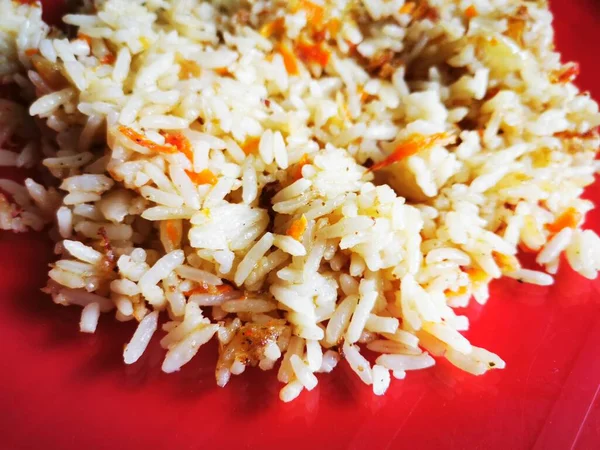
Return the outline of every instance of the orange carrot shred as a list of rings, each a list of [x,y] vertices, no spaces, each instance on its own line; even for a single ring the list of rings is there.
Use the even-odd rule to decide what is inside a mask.
[[[457,291],[453,291],[449,289],[445,289],[444,294],[448,297],[455,297],[462,296],[468,293],[468,289],[467,286],[460,286],[458,290]]]
[[[184,154],[188,158],[190,162],[193,162],[193,151],[191,143],[188,138],[179,132],[160,132],[165,138],[165,143],[174,147],[180,152]]]
[[[199,173],[197,173],[185,170],[186,173],[193,183],[200,185],[207,184],[214,185],[218,182],[218,178],[213,172],[208,169],[204,169]]]
[[[131,128],[124,126],[119,126],[120,133],[137,144],[144,147],[156,152],[170,153],[174,153],[178,151],[177,148],[171,145],[164,145],[158,144],[147,138],[142,134],[136,131]]]
[[[326,67],[329,61],[331,55],[329,51],[319,44],[315,44],[304,42],[299,42],[295,48],[296,52],[301,60],[307,63],[315,63],[319,65],[324,68]]]
[[[305,11],[307,23],[317,28],[321,26],[323,22],[324,14],[324,8],[321,6],[307,0],[300,0],[298,3],[298,7],[291,9],[294,13],[301,9]]]
[[[197,79],[201,74],[201,69],[199,65],[195,61],[191,60],[179,60],[180,71],[180,75],[181,79],[188,79],[196,77]]]
[[[299,242],[303,235],[306,230],[308,222],[304,214],[301,218],[293,221],[286,232],[287,235],[293,238]]]
[[[580,67],[578,63],[574,62],[558,70],[553,72],[550,77],[553,83],[558,83],[565,84],[574,81],[580,72]]]
[[[465,14],[468,19],[471,19],[477,16],[478,14],[478,12],[475,6],[474,5],[470,5],[465,11]]]
[[[336,38],[341,28],[342,22],[338,19],[334,18],[330,20],[325,24],[325,29],[328,31],[331,38]]]
[[[547,230],[552,233],[556,233],[560,232],[563,228],[576,228],[582,220],[582,214],[572,207],[565,210],[553,223],[545,225]]]
[[[492,256],[494,260],[500,269],[504,272],[514,272],[519,269],[519,263],[515,256],[510,255],[506,255],[500,252],[492,251]]]
[[[485,282],[488,280],[488,276],[486,272],[479,268],[475,267],[471,267],[464,270],[470,278],[471,282],[475,284]]]
[[[437,133],[429,136],[417,135],[411,136],[405,141],[397,145],[394,151],[384,160],[372,166],[369,170],[372,171],[378,170],[400,161],[413,155],[420,151],[428,148],[439,143],[443,145],[453,142],[454,138],[447,133]]]
[[[555,133],[553,136],[563,139],[570,139],[579,138],[581,139],[594,138],[598,137],[599,129],[597,128],[593,128],[585,132],[581,133],[575,131],[567,130]]]
[[[241,146],[242,149],[246,155],[256,154],[258,151],[260,141],[260,137],[249,137]]]
[[[411,14],[414,10],[416,7],[416,6],[415,2],[407,2],[398,10],[399,14]]]
[[[285,67],[289,75],[298,75],[299,73],[298,64],[295,56],[288,46],[282,43],[277,46],[277,51],[282,55]]]
[[[35,48],[30,48],[25,50],[25,55],[28,56],[32,56],[39,53],[39,50]]]
[[[77,39],[81,40],[86,41],[89,47],[91,48],[92,43],[92,39],[90,36],[83,33],[78,33],[77,35]]]
[[[296,181],[301,178],[302,178],[302,170],[305,165],[310,164],[310,161],[308,157],[308,154],[304,153],[301,158],[296,165],[293,176],[293,180]]]
[[[114,64],[114,63],[116,59],[115,55],[112,53],[108,53],[100,60],[101,64],[109,65]]]
[[[179,232],[175,223],[173,220],[168,220],[166,223],[166,232],[169,240],[171,241],[172,245],[175,245],[179,240]]]
[[[228,69],[224,67],[220,67],[222,68],[217,68],[213,70],[219,75],[222,76],[226,76],[230,74],[230,73]]]

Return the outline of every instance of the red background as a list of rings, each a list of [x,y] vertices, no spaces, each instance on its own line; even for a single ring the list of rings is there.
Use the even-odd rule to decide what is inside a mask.
[[[290,404],[279,403],[276,373],[254,370],[233,379],[224,390],[215,385],[213,370],[216,354],[214,346],[204,351],[180,372],[169,376],[159,371],[163,353],[155,340],[141,361],[127,368],[122,362],[122,348],[133,332],[134,324],[121,324],[109,317],[104,317],[95,336],[78,333],[79,309],[56,306],[39,291],[45,280],[46,265],[51,259],[50,245],[43,233],[20,235],[0,233],[0,340],[2,344],[0,375],[0,449],[138,449],[273,448],[382,449],[401,448],[494,449],[588,449],[600,446],[600,403],[597,395],[600,379],[600,308],[597,300],[600,283],[587,281],[568,270],[562,270],[556,284],[550,288],[522,285],[507,279],[494,284],[488,306],[469,308],[472,326],[467,335],[473,343],[499,353],[507,362],[507,368],[479,378],[463,373],[442,362],[432,369],[410,374],[405,381],[394,381],[386,397],[376,397],[344,366],[331,375],[319,375],[319,386]],[[588,50],[600,40],[600,2],[593,0],[553,0],[558,43],[566,58],[581,62],[582,72],[578,84],[600,98],[600,64],[596,52]],[[588,215],[587,226],[600,231],[600,210]],[[588,193],[589,198],[600,200],[597,183]]]

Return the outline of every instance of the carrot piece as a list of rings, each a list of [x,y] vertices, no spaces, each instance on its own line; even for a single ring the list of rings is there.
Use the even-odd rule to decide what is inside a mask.
[[[249,137],[241,146],[242,149],[246,155],[256,154],[258,151],[260,141],[260,137]]]
[[[293,238],[299,242],[303,235],[306,230],[308,222],[305,216],[306,215],[302,215],[300,219],[294,220],[290,225],[286,232],[287,235]]]
[[[288,46],[282,43],[277,46],[277,51],[282,55],[285,67],[289,75],[298,75],[299,73],[298,65],[297,60],[295,56]]]
[[[576,228],[580,223],[583,218],[581,213],[576,210],[575,208],[571,207],[566,210],[552,223],[546,225],[546,229],[551,233],[556,233],[560,232],[563,228]]]
[[[553,83],[558,83],[565,84],[574,81],[580,72],[580,67],[578,63],[574,62],[559,70],[552,72],[550,78]]]
[[[114,64],[114,63],[116,59],[115,55],[112,53],[108,53],[100,60],[101,64],[110,65]]]
[[[300,59],[307,63],[315,63],[319,65],[324,68],[326,67],[330,59],[331,53],[320,44],[315,44],[304,42],[300,42],[296,45],[295,49]]]
[[[336,38],[340,30],[342,25],[340,20],[336,18],[334,18],[330,20],[325,24],[325,29],[328,31],[331,38]]]
[[[88,45],[91,49],[92,43],[92,39],[90,36],[83,33],[78,33],[77,35],[77,39],[87,42]]]
[[[555,133],[553,136],[563,139],[572,139],[577,138],[584,139],[593,138],[597,138],[599,131],[598,127],[590,129],[586,132],[581,133],[574,131],[568,130]]]
[[[398,10],[399,14],[410,14],[415,10],[416,6],[415,2],[407,2]]]
[[[296,8],[292,8],[292,12],[294,13],[301,9],[305,11],[307,23],[315,27],[319,27],[322,25],[324,16],[324,8],[321,6],[307,0],[300,0]]]
[[[28,48],[30,49],[26,49],[24,53],[25,53],[25,55],[30,57],[39,53],[39,50],[36,48]]]
[[[523,34],[525,30],[526,24],[525,20],[517,18],[509,18],[507,28],[506,35],[512,39],[518,44],[522,46],[523,44]]]
[[[213,172],[208,169],[204,169],[199,173],[197,173],[185,170],[186,173],[193,183],[200,185],[207,184],[214,185],[218,182],[218,178]]]
[[[165,143],[174,147],[180,152],[184,154],[192,163],[193,161],[193,151],[191,143],[186,136],[179,132],[164,132],[164,131],[160,133],[165,137]]]
[[[213,70],[217,73],[217,74],[221,76],[225,76],[230,75],[230,73],[228,69],[224,67],[220,67]]]
[[[166,236],[170,243],[173,248],[179,247],[181,240],[181,234],[179,229],[175,221],[176,220],[167,220],[165,225]]]
[[[437,133],[429,136],[416,135],[411,136],[405,141],[397,145],[394,151],[384,160],[372,166],[369,170],[372,171],[378,170],[400,161],[413,155],[420,151],[437,144],[446,145],[454,142],[455,138],[447,133]]]
[[[179,61],[180,71],[180,78],[183,79],[198,78],[201,74],[201,69],[199,65],[195,61],[191,60],[184,60]]]
[[[507,255],[496,251],[492,251],[492,256],[494,260],[502,272],[514,272],[520,268],[520,265],[516,257],[512,255]]]
[[[479,284],[488,281],[489,277],[486,272],[479,268],[475,267],[471,267],[464,270],[473,284]]]
[[[293,180],[296,181],[301,178],[302,178],[302,169],[305,165],[310,164],[310,161],[308,157],[308,154],[304,153],[298,163],[297,163],[293,173]]]
[[[453,291],[449,289],[445,289],[444,294],[448,297],[455,297],[462,296],[468,293],[468,287],[466,286],[461,286],[457,291]]]
[[[470,5],[465,11],[465,14],[468,19],[471,19],[477,16],[478,14],[478,12],[475,6],[474,5]]]
[[[177,148],[171,145],[164,145],[158,144],[145,137],[144,135],[136,131],[131,128],[124,126],[119,126],[120,133],[137,144],[146,148],[153,151],[165,153],[174,153],[178,151]]]

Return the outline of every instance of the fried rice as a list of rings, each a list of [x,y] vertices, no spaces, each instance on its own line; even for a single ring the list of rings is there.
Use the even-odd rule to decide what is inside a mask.
[[[57,304],[82,306],[80,331],[94,333],[101,313],[113,312],[118,320],[140,323],[123,353],[125,364],[136,363],[156,333],[166,352],[162,371],[177,372],[207,341],[219,341],[215,375],[220,387],[250,366],[278,370],[283,402],[317,386],[316,374],[330,372],[343,360],[376,395],[384,394],[393,378],[404,379],[407,371],[430,368],[440,357],[474,376],[506,366],[500,356],[471,344],[461,333],[469,328],[468,318],[454,310],[489,300],[488,283],[504,276],[539,285],[551,285],[562,261],[586,278],[595,278],[600,267],[600,239],[582,225],[593,204],[580,196],[594,180],[600,116],[597,103],[573,84],[579,70],[576,63],[563,64],[553,45],[552,17],[546,1],[494,0],[291,0],[198,1],[188,0],[90,0],[63,17],[64,28],[53,28],[43,22],[40,3],[0,0],[0,78],[3,84],[18,86],[22,99],[0,99],[0,165],[41,169],[23,184],[0,179],[0,228],[17,231],[49,229],[57,254],[45,290]],[[536,267],[521,264],[523,253],[535,254]]]

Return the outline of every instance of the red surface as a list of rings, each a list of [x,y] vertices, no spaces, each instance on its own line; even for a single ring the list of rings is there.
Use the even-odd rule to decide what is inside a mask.
[[[345,366],[331,375],[319,375],[319,387],[289,405],[278,402],[275,374],[256,370],[234,379],[224,390],[216,387],[213,374],[215,347],[205,350],[178,374],[168,375],[159,372],[162,353],[155,341],[140,362],[128,368],[121,361],[122,348],[134,327],[104,317],[95,336],[78,333],[78,309],[57,306],[38,291],[45,279],[45,266],[52,254],[43,234],[13,235],[0,233],[0,340],[2,344],[0,379],[0,448],[9,450],[30,449],[96,450],[101,449],[299,448],[356,449],[426,448],[471,449],[592,449],[600,446],[600,402],[597,395],[600,379],[600,326],[599,281],[591,282],[563,269],[555,286],[545,289],[506,281],[494,283],[492,299],[485,308],[470,308],[472,326],[467,336],[477,345],[496,351],[507,361],[507,368],[479,378],[462,373],[443,362],[431,370],[410,374],[404,382],[395,381],[385,398],[374,397]],[[580,85],[600,98],[600,64],[595,53],[585,49],[600,39],[600,4],[594,0],[554,0],[559,46],[567,58],[581,62]],[[589,214],[587,226],[600,231],[600,211]],[[597,184],[587,195],[600,202]]]

